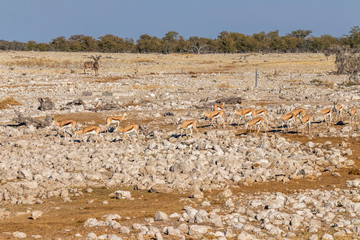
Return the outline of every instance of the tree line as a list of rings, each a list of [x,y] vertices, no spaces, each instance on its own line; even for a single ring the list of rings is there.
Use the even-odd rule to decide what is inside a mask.
[[[319,37],[311,36],[312,30],[296,30],[281,37],[278,30],[268,32],[268,33],[263,32],[247,35],[242,33],[222,31],[217,38],[213,39],[194,36],[186,39],[178,33],[174,31],[167,32],[164,37],[160,38],[146,34],[141,35],[136,42],[132,39],[119,37],[111,34],[104,35],[96,39],[90,36],[80,35],[73,35],[67,39],[63,36],[52,39],[50,43],[38,43],[34,41],[25,42],[0,40],[0,50],[33,51],[52,51],[75,52],[95,52],[118,53],[195,53],[199,54],[206,53],[233,53],[256,52],[325,52],[336,46],[347,48],[356,48],[360,47],[360,27],[354,25],[349,32],[349,34],[342,37],[334,37],[326,34]]]

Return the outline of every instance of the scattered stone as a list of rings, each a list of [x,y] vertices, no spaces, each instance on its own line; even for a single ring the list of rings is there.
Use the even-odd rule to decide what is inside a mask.
[[[12,233],[14,234],[12,234],[14,238],[21,239],[28,237],[27,236],[25,233],[18,231],[14,232]]]
[[[191,225],[190,224],[188,233],[190,236],[197,235],[202,235],[208,232],[209,227],[208,226],[200,225]]]
[[[170,191],[167,185],[165,184],[157,184],[153,185],[150,189],[149,192],[160,193],[169,193]]]
[[[168,217],[166,213],[159,211],[158,210],[155,214],[154,219],[156,221],[164,221],[168,220]]]
[[[96,234],[92,232],[91,232],[86,236],[86,240],[97,240],[98,238]]]
[[[31,218],[34,220],[35,220],[39,219],[42,215],[42,211],[37,210],[37,211],[32,212],[32,214]]]
[[[132,199],[131,197],[131,193],[129,191],[125,191],[117,190],[116,192],[115,190],[115,195],[116,199],[126,199],[130,200]]]

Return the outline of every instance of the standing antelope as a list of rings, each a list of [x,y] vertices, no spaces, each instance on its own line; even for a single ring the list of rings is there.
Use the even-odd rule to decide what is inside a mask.
[[[66,131],[66,129],[71,128],[73,133],[75,132],[76,123],[77,122],[73,120],[69,120],[57,121],[54,119],[52,124],[50,125],[55,125],[59,127],[59,129],[57,131],[58,136],[60,137],[60,131],[63,130],[63,134],[65,138],[66,136],[65,132],[66,133],[70,134],[72,136],[71,134]]]
[[[213,111],[217,111],[218,110],[223,111],[224,109],[224,104],[226,103],[222,102],[221,104],[214,104],[212,107]]]
[[[117,124],[116,128],[117,127],[119,127],[120,122],[123,121],[126,115],[126,113],[123,113],[122,116],[107,116],[105,120],[106,122],[106,131],[107,133],[109,129],[111,124]]]
[[[255,116],[255,114],[256,114],[254,109],[252,108],[246,108],[248,109],[244,109],[237,111],[239,110],[235,110],[233,114],[233,118],[235,115],[239,115],[240,117],[240,119],[244,117],[245,121],[247,117],[251,117],[250,118]]]
[[[186,121],[185,121],[179,125],[178,129],[181,129],[181,133],[180,136],[182,136],[184,128],[185,130],[185,134],[188,138],[188,134],[187,133],[189,128],[190,132],[190,133],[192,137],[192,128],[193,128],[198,132],[197,128],[196,127],[196,121],[192,120],[188,120]]]
[[[332,109],[330,108],[325,108],[327,109],[320,110],[320,112],[324,117],[324,122],[327,122],[329,126],[331,125],[332,117]],[[326,117],[329,116],[329,122],[326,121]]]
[[[334,103],[334,109],[336,112],[336,118],[335,116],[336,121],[340,120],[341,118],[341,122],[343,118],[342,117],[342,112],[343,108],[342,105],[338,104],[335,105]]]
[[[123,139],[124,144],[126,140],[126,136],[127,136],[131,137],[130,136],[129,134],[133,132],[135,132],[137,135],[137,143],[139,139],[139,130],[140,126],[136,124],[132,124],[134,125],[130,125],[123,128],[117,127],[119,128],[116,128],[117,131],[121,133],[123,133],[124,136]]]
[[[301,116],[301,115],[304,116],[305,116],[305,114],[306,112],[304,108],[300,108],[296,109],[290,112],[293,113],[294,117],[294,119],[296,127],[297,127],[297,118]]]
[[[256,135],[259,133],[260,129],[260,125],[262,125],[264,127],[265,131],[268,131],[268,129],[264,122],[266,121],[261,117],[257,117],[253,119],[250,122],[246,123],[246,128],[250,127],[250,133],[251,131],[251,127],[254,126],[254,131],[256,130],[256,126],[258,127],[258,131],[257,131]]]
[[[220,119],[221,119],[223,123],[223,127],[225,127],[225,122],[223,117],[224,113],[223,111],[217,110],[218,111],[214,111],[209,113],[204,113],[206,112],[203,113],[205,117],[211,119],[211,126],[213,126],[213,124],[214,120],[219,118]],[[221,123],[218,123],[218,127],[220,124]]]
[[[261,116],[264,118],[265,122],[267,122],[267,116],[266,118],[267,114],[268,111],[264,108],[260,108],[262,109],[255,110],[255,115],[256,117]]]
[[[354,121],[356,125],[356,118],[357,110],[354,106],[349,112],[350,116],[350,125],[352,126],[354,123]]]
[[[303,133],[304,135],[306,125],[308,125],[308,133],[310,136],[310,128],[312,117],[310,115],[306,114],[302,117],[300,115],[300,121],[302,124],[303,126],[304,124],[303,129]]]
[[[285,114],[281,116],[280,115],[280,119],[284,122],[282,122],[282,127],[284,130],[284,123],[287,122],[287,128],[289,133],[289,131],[291,122],[294,121],[294,114],[292,113],[289,113]]]
[[[100,54],[99,56],[93,57],[95,56],[90,56],[95,60],[93,61],[88,61],[84,62],[84,74],[86,74],[86,69],[90,68],[93,72],[94,70],[95,75],[98,75],[99,65],[98,61],[100,60],[101,56]]]
[[[84,139],[88,134],[89,136],[89,138],[87,140],[90,138],[90,135],[96,135],[97,139],[96,137],[96,143],[97,143],[99,139],[99,135],[103,138],[100,133],[101,131],[100,127],[96,126],[87,126],[82,129],[78,131],[75,131],[76,136],[77,135],[81,135]]]

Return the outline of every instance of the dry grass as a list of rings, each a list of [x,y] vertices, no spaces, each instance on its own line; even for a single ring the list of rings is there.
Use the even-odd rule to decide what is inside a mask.
[[[319,87],[323,87],[327,88],[334,89],[334,82],[330,80],[324,80],[314,79],[309,82],[314,85]]]
[[[151,58],[138,58],[131,61],[134,63],[156,63],[157,61]]]
[[[164,89],[169,89],[172,87],[168,86],[163,86],[156,84],[153,84],[149,85],[134,85],[127,87],[130,89],[143,90],[147,90]]]
[[[234,88],[236,87],[227,83],[222,83],[220,84],[219,84],[215,87],[219,89],[222,88]]]
[[[107,83],[116,82],[120,80],[125,79],[131,78],[133,77],[128,75],[126,76],[109,76],[98,78],[94,81],[97,83]]]
[[[17,105],[21,105],[23,104],[18,101],[13,98],[15,97],[10,96],[12,97],[7,97],[7,98],[1,101],[0,102],[0,109],[4,109],[8,108],[8,105],[13,106]]]
[[[34,58],[30,58],[28,59],[18,60],[6,62],[3,64],[13,68],[16,67],[37,68],[50,68],[54,69],[59,68],[70,68],[78,66],[82,65],[81,64],[80,62],[74,62],[68,59],[63,60],[59,60],[46,58],[42,58],[38,59]]]
[[[165,74],[169,73],[178,74],[193,72],[198,74],[203,73],[235,73],[254,72],[257,68],[260,73],[264,72],[268,73],[270,77],[277,77],[278,74],[286,74],[290,72],[315,73],[329,72],[334,70],[334,59],[325,60],[324,54],[253,54],[247,57],[246,61],[239,61],[247,54],[169,54],[165,55],[157,54],[148,54],[144,55],[124,53],[102,53],[102,57],[100,61],[100,77],[110,72],[112,74],[119,73],[123,76],[134,74],[134,69],[138,69],[140,75],[147,75],[151,73],[158,74]],[[32,52],[0,52],[0,65],[8,66],[7,71],[14,73],[39,73],[40,70],[49,74],[55,73],[59,74],[68,73],[71,69],[73,73],[83,73],[83,63],[89,60],[89,56],[99,54],[97,53]]]

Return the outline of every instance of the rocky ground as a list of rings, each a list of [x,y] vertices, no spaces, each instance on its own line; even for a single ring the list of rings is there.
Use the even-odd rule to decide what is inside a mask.
[[[359,120],[351,127],[348,110],[359,105],[360,87],[346,85],[347,76],[334,75],[334,59],[318,54],[278,54],[170,55],[102,54],[99,77],[82,73],[82,63],[92,54],[78,53],[54,53],[2,52],[0,60],[1,82],[0,100],[12,98],[21,105],[0,105],[0,238],[9,239],[217,239],[360,239],[360,170]],[[43,121],[47,115],[59,120],[72,119],[78,122],[77,129],[87,125],[98,125],[102,130],[100,143],[93,138],[84,141],[80,136],[57,134],[56,126],[37,128],[31,125],[17,125],[15,110],[23,116],[30,117]],[[256,135],[245,128],[247,120],[234,116],[232,112],[248,107],[268,109],[267,124],[270,130]],[[285,132],[279,116],[301,106],[313,117],[310,134],[303,132],[303,125]],[[120,126],[137,123],[142,127],[138,142],[135,134],[125,143],[122,135],[115,131],[105,132],[105,116],[119,115],[125,112],[127,116]],[[212,127],[202,113],[210,112],[212,104],[225,102],[225,127]],[[327,127],[319,111],[336,103],[344,106],[343,116]],[[187,137],[181,135],[177,127],[183,120],[197,120],[199,132]],[[54,103],[51,110],[39,109],[39,98],[48,98]],[[256,69],[258,73],[258,87],[254,88]]]

